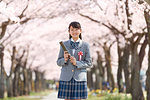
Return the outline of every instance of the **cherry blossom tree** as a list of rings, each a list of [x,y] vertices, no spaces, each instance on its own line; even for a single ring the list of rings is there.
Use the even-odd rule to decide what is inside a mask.
[[[140,76],[140,71],[144,56],[145,56],[145,51],[147,43],[147,32],[145,32],[145,28],[146,26],[144,22],[145,21],[144,16],[145,5],[143,5],[137,1],[131,1],[127,0],[123,1],[111,1],[110,0],[111,4],[107,3],[109,6],[109,8],[107,8],[108,6],[104,7],[103,8],[101,2],[94,0],[95,4],[97,4],[97,6],[103,13],[103,14],[105,17],[105,20],[101,20],[96,19],[96,17],[91,16],[87,13],[84,13],[82,10],[78,13],[82,16],[89,19],[94,22],[102,25],[106,27],[111,30],[114,35],[116,36],[116,40],[118,41],[118,53],[119,57],[118,61],[119,65],[118,72],[118,81],[119,91],[123,91],[121,89],[122,87],[120,83],[122,82],[122,74],[121,72],[123,67],[124,71],[126,79],[127,79],[126,86],[129,86],[128,88],[129,90],[130,89],[130,81],[127,81],[129,80],[129,72],[127,69],[125,72],[125,65],[124,67],[121,65],[124,65],[123,57],[128,58],[129,58],[129,54],[131,57],[131,62],[128,66],[127,64],[128,69],[130,69],[131,73],[131,89],[133,90],[129,91],[132,95],[133,100],[142,100],[144,99],[139,78]],[[138,25],[135,24],[135,15],[139,13],[136,12],[136,10],[140,10],[143,14],[140,18],[144,21],[142,23],[143,25],[142,26]],[[141,39],[145,38],[145,40],[140,47],[139,43],[140,44],[141,43]],[[129,48],[127,49],[131,52],[130,53],[123,54],[127,51],[126,50],[125,48]],[[125,41],[123,42],[119,41],[123,38],[119,38],[122,36],[123,37]],[[111,15],[113,13],[109,12],[109,9],[110,7],[112,12],[113,11],[114,15]],[[123,47],[121,47],[121,43],[126,45]],[[111,6],[112,4],[114,8],[111,8],[110,4]],[[143,9],[137,8],[141,6]],[[140,50],[138,53],[138,48],[140,48]],[[133,6],[136,6],[136,8],[131,7]],[[100,17],[104,19],[101,14],[101,16]],[[126,15],[126,17],[122,17],[125,15]],[[139,30],[137,30],[138,28],[139,26]],[[124,57],[122,56],[122,54],[124,55]],[[106,20],[107,18],[107,21],[104,21]],[[126,73],[127,71],[128,73],[128,74]],[[116,22],[113,21],[115,20]],[[137,84],[136,86],[134,85]]]

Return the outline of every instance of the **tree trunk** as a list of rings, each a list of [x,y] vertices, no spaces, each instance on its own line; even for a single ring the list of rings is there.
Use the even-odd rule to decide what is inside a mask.
[[[23,70],[23,79],[24,77],[23,81],[24,85],[23,92],[24,95],[28,95],[29,94],[28,85],[29,85],[28,74],[26,66],[27,62],[27,57],[24,63]]]
[[[87,72],[87,77],[88,75],[87,80],[87,84],[90,90],[93,90],[93,84],[92,71],[91,72],[92,68],[91,67],[91,70]]]
[[[119,62],[117,74],[117,82],[119,90],[119,93],[123,92],[123,86],[122,73],[122,65],[120,64],[124,64],[122,62],[122,56],[119,60]]]
[[[146,77],[147,75],[146,80],[146,86],[147,96],[147,100],[150,100],[150,50],[149,48],[148,57],[148,68],[146,72]],[[150,43],[149,46],[150,48]],[[149,39],[150,39],[150,38],[149,37]]]
[[[106,61],[107,65],[106,63],[107,73],[107,81],[109,84],[111,88],[111,90],[113,90],[115,86],[114,87],[115,83],[114,85],[114,80],[112,72],[111,65],[109,61]]]
[[[19,84],[19,76],[20,64],[17,64],[15,68],[14,74],[15,73],[13,81],[13,96],[16,96],[14,97],[19,96],[19,91],[18,90],[19,86],[18,88]]]
[[[21,80],[21,76],[22,72],[20,72],[19,74],[19,78],[18,81],[19,79],[18,84],[19,84],[18,88],[19,96],[20,96],[24,95],[23,91],[24,93],[24,83],[22,78]],[[23,78],[23,75],[22,76]]]
[[[95,77],[96,81],[95,82],[95,90],[98,89],[100,89],[100,78],[99,74],[98,65],[94,65],[95,71]]]
[[[122,65],[124,72],[125,79],[126,93],[131,93],[131,79],[129,77],[130,73],[129,70],[129,55],[130,49],[129,51],[129,46],[130,45],[126,44],[123,52],[123,61]]]
[[[111,66],[112,68],[111,63],[111,61],[110,48],[107,47],[105,43],[104,47],[105,55],[106,62],[107,74],[107,83],[108,81],[111,88],[111,93],[112,91],[115,87],[114,76],[113,78],[112,70]]]
[[[102,64],[102,58],[99,51],[97,51],[98,58],[97,61],[97,68],[98,66],[97,70],[99,71],[98,77],[99,75],[99,87],[102,91],[103,86],[102,88],[102,84],[104,81],[104,68]]]
[[[42,72],[41,75],[41,81],[42,87],[42,91],[46,89],[46,79],[45,81],[44,76],[45,72]]]
[[[4,83],[4,78],[3,74],[2,76],[3,72],[0,77],[0,98],[4,98],[4,90],[5,92],[4,86],[5,88]]]
[[[137,48],[140,41],[143,36],[142,33],[137,39],[136,41],[132,43],[132,49],[130,50],[132,50],[131,54],[132,54],[131,58],[132,56],[131,61],[131,74],[132,74],[131,78],[131,82],[132,96],[132,100],[144,100],[143,92],[142,89],[140,81],[140,62],[139,58],[140,60],[139,55],[137,52]]]
[[[13,82],[12,75],[14,71],[15,59],[16,48],[15,45],[12,49],[14,50],[12,50],[13,52],[11,58],[11,68],[9,76],[7,78],[7,87],[8,97],[12,97],[13,95],[13,84],[12,80]]]
[[[25,52],[24,50],[20,58],[17,58],[17,64],[14,70],[14,75],[15,73],[13,81],[13,91],[14,95],[13,93],[14,96],[19,96],[21,93],[20,92],[22,88],[21,86],[23,85],[21,80],[20,77],[21,73],[22,75],[22,71],[20,74],[21,62],[21,61],[25,53]]]
[[[32,73],[31,69],[27,69],[28,77],[28,88],[29,94],[32,90]]]
[[[8,78],[7,79],[7,87],[8,97],[13,97],[13,82],[11,81],[13,81],[11,77],[10,77]]]
[[[132,68],[132,71],[131,75],[132,73],[131,80],[132,85],[131,83],[132,95],[132,100],[144,100],[143,92],[141,87],[140,78],[139,80],[140,76],[140,71],[139,67],[140,69],[139,62],[139,58],[138,57],[140,56],[136,55],[133,55],[132,60],[132,65],[131,66],[135,68]]]
[[[28,87],[28,81],[29,83],[28,78],[27,69],[25,68],[23,68],[23,74],[24,80],[23,81],[24,85],[23,92],[24,95],[28,95],[29,94]],[[25,67],[25,66],[24,65],[24,67]]]
[[[4,71],[3,68],[4,70],[3,65],[3,60],[4,52],[3,54],[4,50],[4,46],[2,45],[0,45],[0,65],[1,63],[0,68],[0,98],[4,98],[5,87],[4,82],[5,80],[4,75]]]
[[[147,32],[148,36],[148,43],[149,47],[148,56],[148,68],[146,74],[147,78],[146,76],[146,86],[147,96],[147,100],[150,100],[150,13],[149,15],[150,10],[147,12],[148,11],[144,11],[145,19],[146,20],[148,33]]]
[[[39,84],[39,75],[37,70],[35,70],[35,92],[39,92],[39,87],[40,89]]]
[[[39,78],[39,91],[42,91],[42,77],[41,72],[38,72]]]
[[[121,52],[122,52],[121,48],[119,46],[119,42],[117,40],[118,53],[118,65],[117,78],[117,82],[119,90],[119,93],[123,92],[123,84],[122,75],[122,71],[123,67],[122,69],[123,60],[123,56],[121,56]]]

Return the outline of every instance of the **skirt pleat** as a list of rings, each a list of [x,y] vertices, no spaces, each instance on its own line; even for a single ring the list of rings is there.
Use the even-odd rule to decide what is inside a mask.
[[[86,99],[87,97],[87,82],[85,81],[75,81],[73,78],[69,81],[59,81],[59,87],[58,94],[58,98],[65,99]]]

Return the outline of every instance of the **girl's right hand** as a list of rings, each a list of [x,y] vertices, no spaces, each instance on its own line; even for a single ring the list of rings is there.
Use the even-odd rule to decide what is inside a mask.
[[[67,62],[69,58],[69,53],[66,51],[64,51],[64,58],[65,62]]]

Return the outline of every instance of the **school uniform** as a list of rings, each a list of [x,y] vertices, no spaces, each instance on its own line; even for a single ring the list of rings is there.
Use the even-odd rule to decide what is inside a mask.
[[[88,68],[92,66],[92,63],[90,53],[89,47],[88,43],[85,42],[80,39],[78,39],[75,43],[72,38],[69,40],[64,42],[64,44],[68,51],[70,55],[75,57],[76,59],[76,66],[72,65],[72,64],[69,59],[67,62],[65,62],[64,57],[64,51],[62,47],[60,45],[60,50],[57,62],[58,67],[59,66],[61,66],[61,72],[59,84],[58,98],[65,99],[86,99],[88,95],[87,92],[87,72],[86,68]]]

